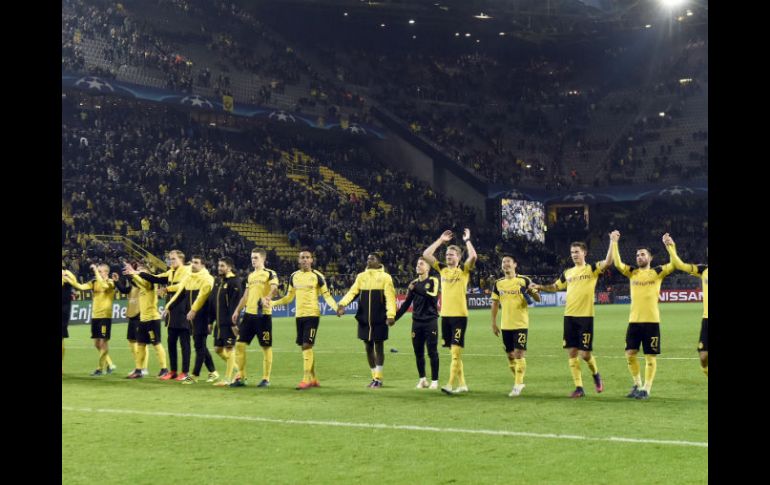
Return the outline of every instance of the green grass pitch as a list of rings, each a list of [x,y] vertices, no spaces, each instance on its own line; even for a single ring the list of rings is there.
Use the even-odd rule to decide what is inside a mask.
[[[125,324],[113,325],[111,355],[119,371],[101,378],[88,377],[99,361],[86,325],[70,325],[62,382],[62,484],[198,484],[399,483],[636,484],[706,483],[708,479],[708,383],[699,366],[696,349],[702,304],[661,304],[662,353],[649,402],[624,398],[632,384],[623,355],[629,305],[596,306],[594,350],[606,391],[596,394],[587,366],[582,367],[587,396],[580,401],[567,398],[573,387],[562,342],[562,308],[531,308],[525,391],[520,398],[507,397],[513,382],[500,341],[490,332],[490,310],[471,311],[463,363],[470,394],[447,396],[438,391],[415,389],[417,374],[410,339],[411,318],[408,314],[392,328],[386,354],[383,389],[366,389],[370,376],[362,343],[356,339],[354,317],[322,317],[316,347],[316,367],[322,388],[295,391],[302,374],[301,352],[295,344],[294,319],[274,319],[274,362],[271,388],[254,388],[261,376],[262,356],[255,339],[248,354],[249,386],[237,389],[219,388],[202,382],[191,386],[149,378],[134,381],[123,378],[133,366],[125,337]],[[440,384],[446,383],[450,364],[448,349],[441,349]],[[158,374],[154,352],[150,352],[150,374]],[[216,367],[223,373],[224,363],[214,354]]]

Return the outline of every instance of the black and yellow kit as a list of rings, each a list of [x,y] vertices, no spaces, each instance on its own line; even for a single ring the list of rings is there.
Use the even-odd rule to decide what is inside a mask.
[[[358,297],[358,309],[355,317],[358,322],[358,338],[365,341],[383,341],[388,339],[388,327],[385,319],[395,319],[396,313],[395,290],[391,276],[381,267],[375,269],[369,268],[358,274],[352,287],[340,301],[338,306],[345,307]]]
[[[288,304],[296,297],[296,314],[297,332],[296,341],[297,345],[309,344],[313,345],[315,340],[320,319],[319,296],[323,297],[326,302],[335,312],[338,308],[337,303],[331,295],[326,284],[323,274],[316,270],[304,271],[300,270],[290,274],[287,294],[278,300],[272,302],[273,306]]]
[[[116,283],[116,288],[119,292],[127,295],[128,299],[127,304],[126,315],[128,319],[127,330],[127,340],[132,341],[136,341],[136,334],[140,321],[139,298],[139,288],[130,278],[123,283],[120,279]]]
[[[498,301],[502,309],[501,327],[503,343],[507,354],[517,349],[527,350],[527,344],[529,320],[528,315],[528,303],[524,295],[532,282],[529,277],[518,275],[499,279],[493,284],[491,300]]]
[[[396,321],[406,313],[410,305],[413,305],[411,338],[416,359],[418,373],[421,378],[425,378],[425,364],[424,349],[427,348],[431,366],[431,379],[434,381],[438,380],[439,366],[439,358],[437,349],[438,341],[438,311],[437,306],[438,302],[439,282],[438,278],[429,276],[423,280],[416,279],[412,282],[413,288],[407,292],[406,297],[395,316]]]
[[[217,347],[231,347],[235,345],[235,335],[233,331],[231,317],[239,303],[242,293],[242,280],[230,271],[227,275],[216,278],[214,285],[208,299],[208,307],[207,312],[210,324],[214,324],[214,345]]]
[[[643,269],[630,266],[622,263],[617,242],[613,241],[612,245],[613,263],[620,273],[629,278],[630,286],[631,305],[626,340],[626,350],[638,350],[641,344],[645,354],[660,354],[661,350],[660,329],[659,297],[660,289],[663,279],[675,270],[674,265],[670,262],[665,265]]]
[[[566,303],[564,317],[563,348],[577,348],[584,351],[592,351],[594,328],[594,294],[599,275],[606,270],[604,261],[591,264],[586,263],[580,266],[575,266],[564,271],[555,284],[556,288],[560,290],[566,289]]]
[[[155,284],[142,278],[138,275],[134,275],[131,280],[139,289],[138,303],[140,314],[140,322],[137,328],[136,337],[137,342],[143,344],[157,345],[161,343],[161,329],[160,320],[161,316],[158,307],[158,297]]]
[[[168,302],[167,306],[170,313],[177,311],[184,313],[186,319],[187,312],[195,311],[196,315],[193,321],[193,335],[204,335],[208,334],[208,326],[209,322],[207,314],[207,301],[213,287],[214,279],[209,273],[207,269],[203,268],[199,272],[189,272],[180,282],[178,290]],[[174,309],[181,306],[181,310]]]
[[[166,288],[167,292],[166,301],[169,302],[180,289],[180,283],[191,271],[191,266],[189,265],[182,265],[176,268],[170,268],[161,274],[155,275],[145,272],[140,272],[139,276],[146,281],[157,284],[164,284],[168,285]],[[173,311],[169,308],[169,315],[166,323],[169,328],[184,329],[189,329],[189,325],[186,320],[186,313],[183,306],[177,305]]]
[[[70,280],[70,284],[75,288],[79,290],[92,290],[93,294],[91,326],[91,338],[109,340],[111,337],[111,329],[113,306],[115,291],[115,285],[113,281],[109,279],[105,279],[97,272],[94,280],[84,284],[80,284],[75,280]]]
[[[272,307],[264,307],[261,300],[271,295],[274,289],[278,286],[279,282],[276,271],[266,268],[256,270],[249,274],[246,285],[247,297],[245,313],[239,329],[238,342],[250,344],[255,336],[257,336],[260,347],[272,347]]]
[[[467,296],[467,289],[473,265],[469,265],[467,262],[454,268],[450,267],[444,263],[436,261],[432,267],[440,273],[441,287],[441,308],[440,313],[441,317],[443,346],[447,347],[456,346],[463,347],[468,320]]]

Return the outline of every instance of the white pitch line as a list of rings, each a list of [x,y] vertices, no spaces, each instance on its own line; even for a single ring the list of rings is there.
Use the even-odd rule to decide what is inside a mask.
[[[127,414],[148,416],[192,418],[243,421],[293,425],[338,427],[393,430],[402,430],[447,433],[455,433],[502,436],[570,440],[637,443],[697,447],[708,448],[708,442],[699,442],[619,437],[596,437],[547,433],[539,433],[498,430],[451,428],[445,428],[429,426],[402,425],[332,421],[281,419],[252,416],[238,416],[203,414],[141,411],[124,409],[81,408],[62,406],[62,411],[117,414]]]

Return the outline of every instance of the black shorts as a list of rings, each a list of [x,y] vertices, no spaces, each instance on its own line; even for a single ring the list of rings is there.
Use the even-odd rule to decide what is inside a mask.
[[[238,342],[243,342],[247,344],[251,343],[256,334],[260,346],[265,347],[272,347],[272,315],[255,315],[246,313],[243,318],[239,331]]]
[[[563,344],[563,348],[577,348],[584,351],[592,351],[593,339],[593,335],[594,317],[584,317],[564,316]]]
[[[132,341],[136,341],[136,334],[138,326],[140,322],[140,316],[136,316],[134,317],[130,317],[128,321],[127,328],[127,340]]]
[[[233,347],[236,341],[236,337],[231,326],[230,322],[223,326],[217,323],[214,329],[214,343],[215,347]]]
[[[381,323],[371,325],[364,323],[358,322],[358,338],[364,341],[384,341],[388,339],[389,328],[387,324]]]
[[[708,318],[703,318],[702,321],[700,334],[698,348],[698,352],[708,352]]]
[[[141,322],[137,325],[136,334],[136,340],[138,343],[145,344],[157,345],[161,343],[161,320],[153,320],[146,322]]]
[[[640,344],[643,348],[645,354],[650,354],[655,355],[660,354],[660,323],[629,323],[626,335],[626,346],[625,350],[639,350]]]
[[[441,317],[442,331],[443,347],[451,347],[451,345],[457,345],[464,348],[464,342],[468,318],[466,317]]]
[[[435,319],[428,322],[417,322],[413,321],[411,334],[413,341],[417,343],[427,345],[428,348],[436,348],[438,341],[438,321]]]
[[[101,318],[99,319],[92,319],[91,326],[91,339],[102,339],[109,340],[111,336],[111,318]]]
[[[320,317],[298,317],[296,320],[296,338],[295,343],[300,346],[304,344],[314,345],[320,320]]]
[[[527,350],[527,345],[528,329],[520,329],[510,330],[502,329],[502,338],[506,354],[512,352],[515,350]]]

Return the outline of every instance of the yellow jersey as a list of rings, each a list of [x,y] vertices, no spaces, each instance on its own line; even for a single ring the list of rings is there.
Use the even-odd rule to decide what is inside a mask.
[[[561,276],[554,284],[558,290],[567,290],[566,299],[565,316],[582,317],[592,317],[595,315],[594,304],[594,297],[595,287],[599,276],[604,270],[605,263],[603,261],[591,264],[585,264],[581,266],[575,266],[564,271]]]
[[[670,262],[665,265],[644,269],[632,267],[622,262],[620,256],[617,242],[612,241],[613,263],[620,273],[629,278],[630,284],[631,307],[629,318],[629,323],[660,323],[659,302],[660,287],[663,279],[675,270],[674,265]]]
[[[87,290],[92,290],[93,294],[93,299],[92,318],[99,319],[108,318],[112,318],[113,310],[113,304],[115,292],[115,285],[113,281],[109,279],[105,280],[97,273],[96,278],[88,283],[80,284],[76,279],[72,278],[69,281],[72,286],[77,289],[82,291]]]
[[[528,277],[517,275],[510,278],[502,278],[497,280],[493,286],[491,300],[498,301],[502,309],[501,329],[506,330],[510,330],[527,329],[529,324],[528,315],[528,304],[523,294],[532,282]]]
[[[134,274],[133,279],[139,289],[139,296],[138,298],[141,322],[147,322],[155,320],[160,320],[161,316],[158,307],[158,296],[154,284],[141,278],[140,276]]]
[[[439,272],[441,280],[441,302],[440,317],[468,317],[467,299],[466,295],[470,276],[473,266],[466,263],[451,269],[444,263],[435,261],[432,267]]]
[[[320,294],[330,307],[335,311],[338,309],[337,303],[331,295],[325,282],[324,276],[319,271],[315,270],[305,271],[299,270],[291,274],[289,278],[289,285],[287,294],[282,298],[272,302],[272,306],[287,304],[296,298],[296,318],[309,317],[320,317],[320,312],[318,298]]]
[[[270,269],[264,268],[261,270],[256,270],[249,274],[246,286],[247,292],[246,313],[253,315],[258,315],[261,309],[262,314],[268,315],[272,315],[272,308],[264,308],[260,300],[271,295],[273,288],[279,286],[279,281],[276,272]]]

